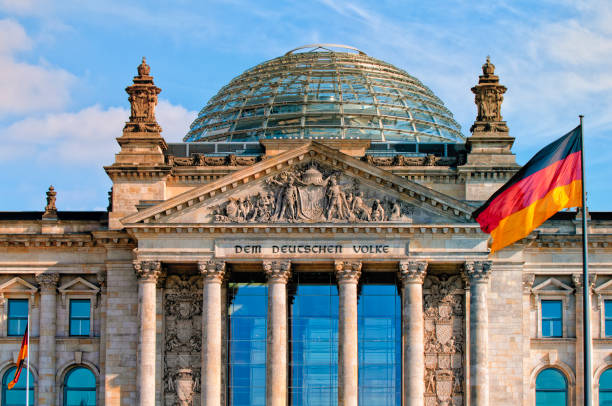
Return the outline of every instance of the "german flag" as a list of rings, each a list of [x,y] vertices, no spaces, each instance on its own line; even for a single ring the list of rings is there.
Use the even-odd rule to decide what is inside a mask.
[[[491,254],[525,237],[532,231],[561,209],[582,206],[582,185],[581,144],[582,130],[580,125],[570,132],[541,150],[482,206],[475,211],[472,216],[480,225],[483,231],[492,235]]]
[[[29,343],[28,336],[28,330],[29,326],[27,324],[22,341],[21,349],[20,350],[17,361],[17,365],[14,376],[13,380],[9,382],[7,386],[10,391],[13,388],[19,380],[20,374],[24,365],[25,361],[27,357],[28,351],[27,351]]]

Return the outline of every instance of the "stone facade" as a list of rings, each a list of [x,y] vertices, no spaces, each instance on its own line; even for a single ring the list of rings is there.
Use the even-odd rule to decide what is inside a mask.
[[[582,403],[582,312],[580,227],[574,212],[559,213],[528,237],[491,256],[485,235],[471,219],[475,201],[483,201],[518,169],[511,151],[513,141],[500,112],[504,90],[488,59],[474,92],[479,113],[467,143],[467,158],[450,160],[433,156],[380,158],[366,155],[368,140],[263,140],[264,154],[258,157],[206,156],[175,157],[169,154],[154,113],[159,90],[144,59],[127,93],[133,110],[118,142],[122,148],[113,164],[104,168],[114,183],[108,213],[61,211],[61,195],[50,187],[44,213],[0,213],[0,376],[14,364],[21,337],[7,336],[7,303],[12,299],[28,299],[31,318],[31,364],[38,405],[62,404],[64,377],[75,366],[84,366],[96,375],[98,405],[222,405],[227,403],[226,332],[229,276],[242,272],[259,272],[267,278],[267,405],[288,405],[288,283],[294,274],[316,270],[333,273],[339,287],[338,404],[358,406],[358,316],[359,281],[368,273],[393,272],[402,290],[403,405],[535,405],[535,379],[539,371],[550,366],[560,369],[567,379],[571,406]],[[612,340],[604,334],[603,302],[612,296],[612,248],[609,234],[612,218],[608,213],[590,213],[590,227],[593,358],[595,396],[600,374],[612,364]],[[541,337],[541,298],[558,298],[564,305],[562,338]],[[88,337],[69,336],[69,299],[84,298],[91,300],[91,331]]]

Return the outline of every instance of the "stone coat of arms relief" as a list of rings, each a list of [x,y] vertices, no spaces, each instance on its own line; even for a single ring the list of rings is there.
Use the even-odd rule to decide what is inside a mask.
[[[463,281],[459,275],[428,275],[424,282],[424,313],[425,385],[425,406],[460,406],[464,404],[465,392],[464,384],[465,314]]]
[[[212,221],[216,223],[250,223],[282,222],[301,223],[332,222],[398,222],[411,223],[415,211],[414,207],[366,186],[340,172],[322,168],[318,163],[312,162],[299,169],[284,171],[267,179],[255,190],[231,197],[228,201],[214,207]]]
[[[198,276],[179,275],[172,275],[167,278],[164,293],[164,311],[165,337],[163,350],[164,354],[164,394],[163,398],[166,406],[192,406],[200,403],[201,349],[201,342],[202,289],[201,280]]]

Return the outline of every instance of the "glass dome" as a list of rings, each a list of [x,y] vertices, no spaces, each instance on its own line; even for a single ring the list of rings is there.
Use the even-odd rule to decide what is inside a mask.
[[[315,139],[369,139],[373,141],[425,143],[465,143],[460,127],[442,101],[417,79],[400,69],[346,46],[311,45],[290,51],[285,55],[257,65],[235,78],[218,92],[200,112],[184,138],[185,142],[209,141],[224,142],[241,142],[268,139],[306,138]],[[333,47],[357,52],[334,52]]]

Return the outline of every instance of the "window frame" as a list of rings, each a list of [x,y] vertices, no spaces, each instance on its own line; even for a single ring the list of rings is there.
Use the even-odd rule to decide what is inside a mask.
[[[6,404],[5,397],[6,392],[4,382],[5,378],[9,372],[17,367],[15,364],[10,364],[2,370],[0,377],[0,404],[3,406]],[[30,383],[32,386],[30,390],[33,392],[33,404],[36,405],[37,403],[38,388],[37,383],[37,377],[32,369],[28,370],[25,365],[21,373],[28,372],[30,373],[31,377]]]
[[[562,299],[552,298],[542,298],[539,303],[540,309],[540,333],[542,338],[562,338],[566,336],[565,331],[564,303]],[[549,318],[545,319],[543,315],[543,302],[553,302],[559,304],[561,313],[558,318]],[[548,335],[544,336],[544,321],[551,321],[553,327],[556,320],[561,321],[561,335]],[[553,333],[554,329],[550,332]]]
[[[569,321],[569,311],[570,297],[573,293],[574,289],[552,276],[533,287],[531,291],[535,298],[536,315],[537,319],[536,330],[536,338],[541,339],[556,339],[569,337],[568,329]],[[542,334],[542,308],[541,304],[542,300],[558,300],[562,301],[562,333],[561,337],[544,337]]]
[[[101,292],[99,287],[96,286],[82,277],[76,277],[61,285],[58,289],[61,299],[62,306],[65,314],[62,318],[62,322],[65,326],[58,325],[58,331],[62,331],[65,337],[79,338],[80,337],[96,337],[95,315],[98,304],[98,296]],[[90,328],[89,335],[70,335],[70,322],[71,318],[70,311],[70,301],[74,299],[86,299],[90,300]]]
[[[561,406],[569,406],[573,404],[572,397],[573,393],[571,387],[570,380],[563,370],[554,365],[547,365],[538,371],[534,378],[534,392],[533,390],[534,398],[534,404],[537,404],[537,399],[538,391],[537,380],[540,374],[547,370],[551,369],[557,372],[563,377],[565,384],[565,391],[564,389],[566,404]],[[539,390],[542,392],[552,393],[553,392],[560,393],[560,391],[544,390]]]
[[[11,313],[10,315],[11,302],[27,302],[27,311],[25,319],[26,325],[27,327],[28,320],[28,316],[31,316],[31,304],[29,298],[19,297],[11,297],[6,300],[6,337],[22,337],[25,331],[25,326],[24,331],[16,334],[11,334],[10,329]],[[18,320],[24,320],[21,316]]]
[[[99,382],[98,375],[94,369],[87,365],[83,364],[75,364],[68,367],[63,374],[61,382],[61,405],[66,405],[67,399],[67,391],[70,390],[67,384],[67,380],[73,372],[79,369],[85,369],[93,375],[94,381],[95,403],[96,406],[100,403],[98,398],[99,392]],[[83,390],[81,391],[91,391],[91,387]],[[73,390],[79,391],[79,389],[72,389]]]
[[[91,298],[82,298],[74,296],[68,299],[68,337],[91,337],[92,333],[93,325],[92,326],[93,318],[92,302]],[[72,310],[72,305],[71,307],[73,301],[78,302],[76,301],[83,302],[88,302],[89,306],[89,316],[86,318],[82,317],[76,318],[79,320],[89,320],[89,331],[85,334],[73,334],[71,330],[72,323],[73,319]]]

